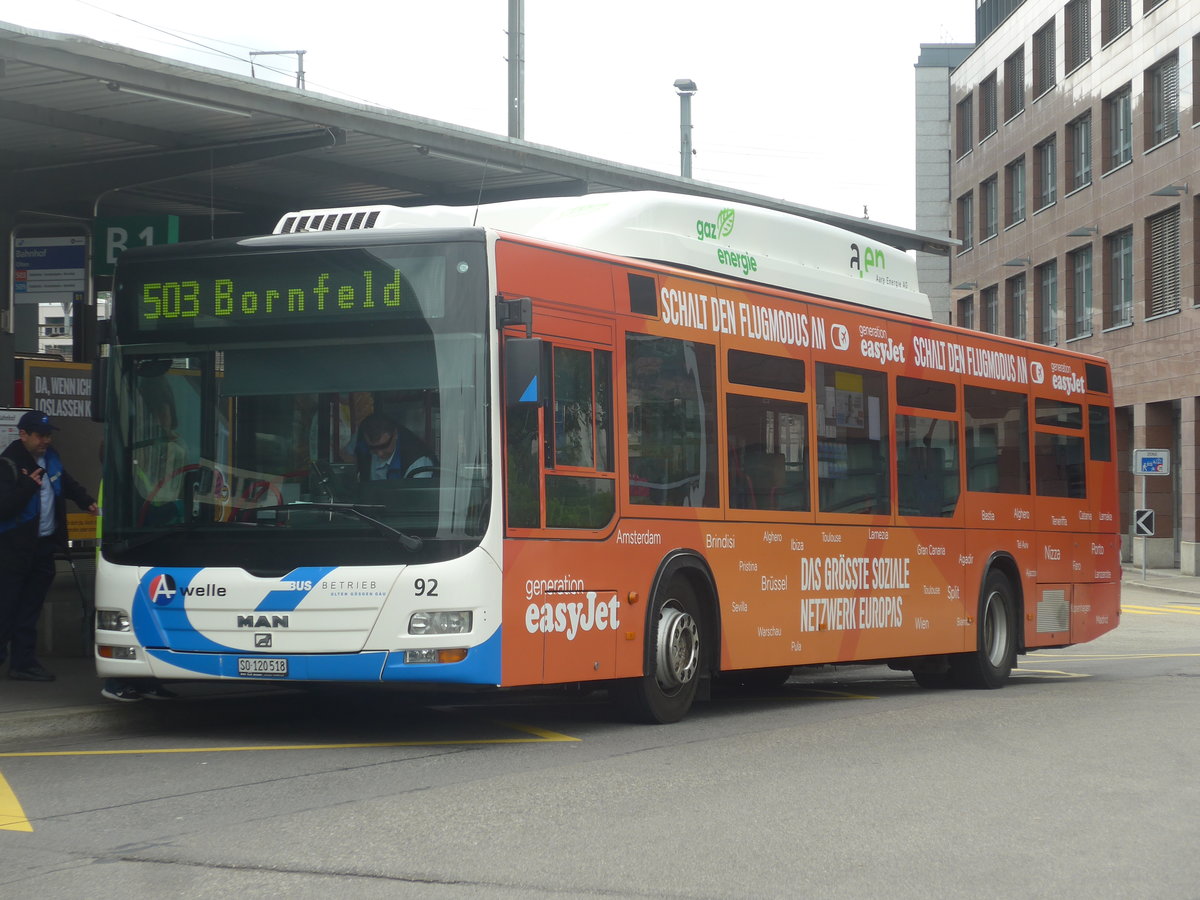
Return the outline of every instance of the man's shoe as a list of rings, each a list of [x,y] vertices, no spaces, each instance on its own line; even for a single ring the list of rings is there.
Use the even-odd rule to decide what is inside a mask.
[[[21,669],[10,669],[8,676],[11,679],[16,680],[40,682],[52,682],[56,680],[56,676],[52,673],[40,665],[35,664]]]
[[[142,700],[142,694],[133,687],[127,685],[123,685],[116,688],[104,687],[100,692],[103,697],[113,700],[123,702],[134,702]]]
[[[156,700],[168,700],[178,698],[178,694],[162,686],[157,686],[155,688],[141,692],[141,697],[145,699]]]

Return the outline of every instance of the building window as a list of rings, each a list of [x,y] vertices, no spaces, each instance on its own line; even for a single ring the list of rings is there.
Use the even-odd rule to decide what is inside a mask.
[[[1025,102],[1025,64],[1024,47],[1022,47],[1006,59],[1004,66],[1004,73],[1005,119],[1009,120],[1024,110]]]
[[[981,241],[995,236],[998,231],[998,185],[996,175],[980,184],[981,200]]]
[[[973,146],[973,125],[972,96],[968,95],[964,100],[958,103],[956,110],[956,156],[961,157],[970,151]]]
[[[994,134],[997,129],[997,86],[996,73],[994,72],[980,83],[979,95],[980,135],[982,139]]]
[[[972,295],[968,297],[962,298],[958,301],[958,326],[972,330],[975,326],[974,311],[974,299]]]
[[[1102,0],[1101,14],[1102,20],[1102,40],[1105,45],[1131,28],[1131,0]]]
[[[1107,164],[1107,172],[1132,161],[1132,118],[1131,87],[1126,85],[1104,100],[1105,157]]]
[[[1180,310],[1180,252],[1179,207],[1174,207],[1147,220],[1148,242],[1148,255],[1147,318]]]
[[[1178,56],[1174,54],[1146,72],[1146,89],[1148,104],[1147,131],[1147,145],[1151,147],[1177,136],[1179,132],[1178,121],[1179,97],[1178,70]]]
[[[1026,277],[1023,273],[1008,280],[1006,285],[1007,301],[1007,321],[1006,334],[1021,341],[1027,339],[1026,288]]]
[[[994,334],[998,333],[998,319],[999,315],[998,302],[998,287],[993,285],[981,291],[980,300],[980,329],[985,332]]]
[[[1091,114],[1087,113],[1068,125],[1067,132],[1070,144],[1069,148],[1071,168],[1070,169],[1071,189],[1076,190],[1091,183],[1092,179],[1092,139]]]
[[[1085,63],[1091,56],[1091,42],[1090,25],[1091,21],[1090,0],[1070,0],[1065,7],[1065,37],[1066,71],[1069,73]]]
[[[1091,320],[1092,316],[1093,287],[1092,270],[1092,248],[1088,246],[1068,254],[1070,282],[1068,296],[1069,308],[1067,312],[1069,338],[1078,338],[1090,336],[1092,332]]]
[[[1133,229],[1129,228],[1106,237],[1107,281],[1105,293],[1107,304],[1105,311],[1105,327],[1113,327],[1131,324],[1133,308]]]
[[[1055,35],[1054,20],[1050,19],[1033,37],[1033,56],[1034,78],[1033,92],[1035,97],[1039,97],[1054,87],[1056,82]]]
[[[1006,177],[1006,226],[1010,226],[1023,221],[1026,215],[1026,168],[1024,155],[1007,166],[1005,171]]]
[[[1165,2],[1165,0],[1144,0],[1143,15],[1147,14]]]
[[[973,245],[973,229],[974,225],[973,194],[969,192],[958,199],[958,231],[956,236],[961,242],[961,252],[971,249]]]
[[[1035,147],[1035,211],[1046,207],[1055,203],[1057,199],[1056,140],[1053,136]]]
[[[1036,294],[1035,298],[1037,318],[1036,326],[1038,339],[1042,344],[1053,345],[1058,341],[1057,319],[1058,303],[1058,287],[1057,262],[1052,260],[1036,269]]]

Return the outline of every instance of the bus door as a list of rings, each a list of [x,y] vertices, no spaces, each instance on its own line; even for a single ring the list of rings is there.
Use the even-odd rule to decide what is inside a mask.
[[[508,397],[504,403],[505,579],[504,683],[556,683],[614,677],[619,608],[617,576],[619,568],[605,562],[609,551],[604,539],[612,533],[617,503],[613,424],[613,357],[611,324],[578,315],[537,311],[534,322],[540,339],[540,390],[525,399]]]

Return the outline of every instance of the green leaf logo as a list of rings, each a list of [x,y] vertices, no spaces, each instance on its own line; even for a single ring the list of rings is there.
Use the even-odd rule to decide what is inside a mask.
[[[732,209],[724,209],[719,214],[717,219],[718,233],[718,237],[723,238],[729,236],[732,232],[734,228],[735,211]]]

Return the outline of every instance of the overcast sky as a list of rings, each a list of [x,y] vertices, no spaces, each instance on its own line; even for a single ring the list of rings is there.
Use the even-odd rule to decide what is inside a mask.
[[[813,0],[525,0],[526,140],[668,173],[679,173],[679,101],[672,82],[690,77],[699,89],[692,102],[694,156],[693,178],[857,216],[867,207],[872,219],[913,227],[914,66],[921,43],[973,41],[974,0],[861,0],[849,4]],[[0,20],[46,31],[77,34],[208,67],[250,75],[249,51],[303,50],[308,89],[503,135],[507,133],[507,0],[338,0],[320,3],[232,0],[175,3],[152,0],[8,0],[0,5]],[[295,84],[295,56],[259,57],[257,76]]]

